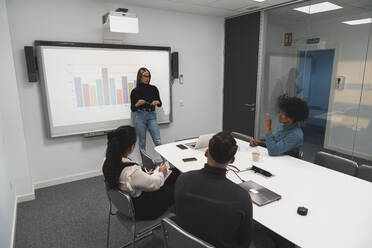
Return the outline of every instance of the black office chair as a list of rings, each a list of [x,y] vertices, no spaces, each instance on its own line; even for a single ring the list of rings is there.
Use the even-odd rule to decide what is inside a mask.
[[[231,135],[235,138],[248,142],[250,142],[251,139],[253,139],[253,137],[248,135],[243,134],[238,132],[231,132]]]
[[[161,222],[162,227],[163,231],[165,247],[168,248],[213,248],[216,247],[202,240],[187,232],[180,227],[172,220],[168,218],[163,218]]]
[[[145,151],[141,150],[140,151],[142,162],[143,167],[148,171],[152,169],[154,169],[161,163],[156,163],[155,160],[152,159]]]
[[[153,230],[160,227],[160,222],[162,218],[170,216],[175,214],[168,211],[163,215],[159,218],[155,220],[147,221],[139,221],[135,219],[135,212],[132,201],[131,197],[126,193],[122,191],[118,190],[110,190],[106,183],[106,190],[109,200],[109,209],[108,220],[107,237],[107,241],[106,246],[109,247],[110,239],[110,224],[111,216],[116,216],[121,224],[132,234],[132,240],[128,243],[121,247],[126,247],[130,245],[134,247],[136,242],[148,236],[152,235]],[[113,204],[117,210],[116,212],[113,212]]]
[[[349,175],[354,176],[356,175],[358,166],[357,163],[351,160],[338,156],[324,152],[318,152],[315,157],[314,162],[316,164],[333,170],[341,172]]]
[[[300,150],[301,151],[290,151],[284,154],[287,155],[291,156],[295,158],[302,159],[304,158],[304,152]]]
[[[358,178],[366,180],[370,182],[372,182],[372,166],[366,165],[363,164],[358,167],[357,176]]]

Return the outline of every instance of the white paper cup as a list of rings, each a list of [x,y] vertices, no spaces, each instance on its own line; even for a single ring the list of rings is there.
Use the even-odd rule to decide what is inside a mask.
[[[252,152],[252,159],[254,162],[258,162],[260,159],[260,153],[258,152]]]

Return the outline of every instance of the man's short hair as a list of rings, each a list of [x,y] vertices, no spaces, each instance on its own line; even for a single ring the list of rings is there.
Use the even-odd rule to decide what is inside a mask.
[[[232,133],[226,132],[219,132],[210,139],[209,144],[208,150],[210,155],[214,161],[221,164],[225,164],[227,163],[233,158],[237,151],[238,147],[236,143],[236,141],[231,134]]]

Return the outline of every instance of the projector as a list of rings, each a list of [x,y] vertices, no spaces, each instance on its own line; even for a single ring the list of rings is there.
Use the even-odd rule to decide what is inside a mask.
[[[106,30],[107,28],[109,32],[118,33],[138,33],[139,31],[138,19],[137,15],[133,13],[129,13],[127,9],[122,8],[118,8],[117,10],[109,12],[102,16],[103,25]]]

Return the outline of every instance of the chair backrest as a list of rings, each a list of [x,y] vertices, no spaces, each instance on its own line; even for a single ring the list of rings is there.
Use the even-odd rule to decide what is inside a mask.
[[[250,136],[237,132],[232,132],[231,135],[235,138],[245,141],[250,142],[251,138],[252,140],[253,138],[254,137]]]
[[[351,160],[338,156],[324,152],[318,152],[315,157],[314,162],[315,164],[334,170],[353,176],[355,176],[356,175],[358,166],[357,163]]]
[[[368,180],[366,181],[372,182],[372,166],[366,165],[362,164],[364,165],[359,166],[358,168],[357,177],[361,179]]]
[[[140,150],[141,157],[143,166],[148,170],[155,169],[156,165],[155,161],[144,151],[142,150]]]
[[[133,220],[135,219],[135,216],[133,204],[130,195],[119,190],[108,190],[108,194],[109,198],[120,214]]]
[[[215,247],[187,232],[177,225],[175,222],[168,218],[164,218],[161,222],[166,248],[213,248]]]

